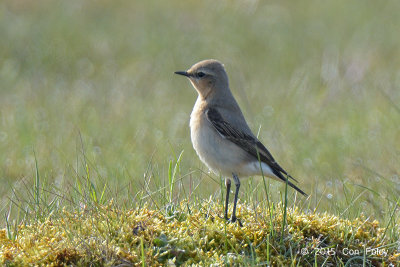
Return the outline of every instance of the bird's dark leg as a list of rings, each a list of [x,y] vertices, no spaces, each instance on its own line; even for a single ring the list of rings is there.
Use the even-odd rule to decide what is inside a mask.
[[[232,212],[231,222],[235,222],[237,220],[236,215],[236,208],[238,199],[238,195],[240,186],[240,181],[238,177],[235,173],[233,173],[233,177],[235,184],[236,189],[234,199],[233,214]]]
[[[228,177],[225,181],[226,189],[226,193],[225,208],[225,212],[224,216],[226,220],[229,220],[228,213],[228,209],[229,197],[231,185],[231,181]]]

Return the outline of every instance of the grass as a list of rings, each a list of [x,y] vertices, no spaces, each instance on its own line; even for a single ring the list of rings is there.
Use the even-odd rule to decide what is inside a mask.
[[[165,212],[150,209],[145,206],[132,210],[120,209],[112,202],[105,206],[98,206],[73,213],[63,210],[59,219],[49,219],[20,227],[19,239],[11,240],[7,238],[5,229],[0,232],[0,239],[2,243],[2,264],[18,265],[28,264],[83,265],[90,264],[112,266],[123,264],[130,264],[152,266],[163,264],[200,264],[204,266],[233,264],[250,265],[276,265],[293,266],[326,265],[347,266],[351,263],[369,266],[395,264],[399,259],[396,242],[388,244],[378,222],[362,218],[351,221],[342,219],[326,213],[322,214],[316,213],[303,214],[296,207],[288,210],[288,222],[283,241],[280,241],[280,233],[272,231],[268,217],[261,206],[254,210],[245,204],[239,206],[243,227],[227,223],[219,214],[223,207],[211,201],[206,201],[191,208],[191,213],[187,208],[187,203],[175,204],[173,216],[167,216]],[[282,226],[282,208],[278,204],[273,216],[272,225],[276,231]]]
[[[0,222],[3,226],[1,257],[2,262],[10,256],[10,265],[35,260],[12,248],[25,244],[23,240],[42,227],[53,233],[66,233],[66,239],[54,241],[64,243],[48,257],[60,257],[73,263],[94,261],[102,247],[93,248],[93,257],[75,243],[83,240],[110,243],[114,237],[97,230],[92,233],[82,232],[87,220],[103,225],[115,210],[123,217],[145,212],[166,218],[162,228],[195,220],[225,237],[220,246],[219,260],[230,258],[251,264],[275,260],[275,265],[296,259],[299,265],[327,264],[331,261],[343,265],[361,261],[376,263],[370,254],[334,257],[311,254],[303,256],[295,253],[308,245],[301,237],[311,237],[301,229],[293,230],[300,240],[287,243],[294,219],[309,216],[321,224],[331,218],[339,224],[327,232],[316,228],[314,238],[332,236],[326,246],[356,246],[354,229],[347,225],[365,222],[365,231],[379,229],[371,235],[387,247],[392,256],[398,254],[400,187],[399,169],[400,133],[398,123],[400,115],[398,28],[400,7],[397,1],[376,2],[336,1],[281,2],[235,1],[169,2],[141,1],[6,1],[0,3],[0,102],[0,182],[4,185],[0,189]],[[285,169],[300,182],[298,186],[311,195],[305,200],[283,184],[256,177],[243,181],[239,197],[246,224],[243,230],[222,223],[216,215],[221,213],[222,179],[210,173],[198,159],[190,143],[188,120],[196,95],[188,82],[173,76],[173,71],[184,69],[204,58],[216,58],[225,63],[233,92],[242,108],[251,127]],[[140,262],[156,260],[152,240],[158,237],[166,254],[178,249],[193,251],[175,244],[173,230],[166,230],[163,237],[159,231],[136,235],[134,243],[125,243]],[[245,233],[253,226],[266,228],[262,240],[266,250],[249,249],[243,256],[235,246],[260,244]],[[82,216],[80,221],[60,228],[67,215]],[[230,239],[236,230],[244,238],[234,244]],[[124,259],[110,251],[109,263]],[[35,245],[25,250],[43,255]],[[378,257],[379,263],[391,261],[389,257]],[[203,214],[213,214],[214,224]],[[209,263],[199,254],[199,264]],[[53,228],[45,223],[50,221],[55,224]],[[70,247],[77,247],[76,253],[70,251]],[[11,249],[7,255],[5,246]]]

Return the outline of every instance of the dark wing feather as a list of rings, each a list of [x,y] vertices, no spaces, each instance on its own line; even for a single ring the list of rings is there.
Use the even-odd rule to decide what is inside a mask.
[[[231,141],[256,158],[258,158],[263,162],[270,166],[274,174],[284,182],[287,180],[282,174],[286,175],[296,181],[296,180],[287,173],[275,160],[271,154],[263,144],[256,138],[251,135],[247,134],[240,130],[234,127],[230,124],[224,120],[220,113],[214,108],[209,108],[205,113],[207,118],[212,124],[219,134],[224,138]],[[295,189],[302,194],[306,196],[306,194],[300,189],[289,181],[287,181],[289,185]]]

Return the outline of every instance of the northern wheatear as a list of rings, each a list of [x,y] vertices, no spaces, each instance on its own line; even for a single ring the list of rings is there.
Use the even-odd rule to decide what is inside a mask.
[[[215,173],[228,177],[233,176],[236,188],[234,199],[233,212],[230,221],[236,222],[236,208],[240,183],[239,177],[244,177],[258,175],[264,175],[286,183],[303,195],[307,196],[302,190],[288,180],[290,178],[294,180],[274,159],[272,155],[250,130],[240,109],[229,88],[228,77],[223,64],[216,60],[211,59],[198,62],[186,71],[176,71],[175,74],[186,76],[198,92],[198,97],[190,117],[191,138],[193,146],[202,162]],[[224,218],[228,220],[228,206],[231,183],[230,179],[226,178],[225,183],[227,188]]]

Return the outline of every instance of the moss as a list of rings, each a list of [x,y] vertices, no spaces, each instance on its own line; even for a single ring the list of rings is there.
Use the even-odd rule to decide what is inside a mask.
[[[13,240],[7,239],[6,230],[0,230],[0,263],[12,265],[32,265],[37,264],[50,266],[95,264],[108,266],[125,263],[140,265],[143,258],[146,265],[160,265],[169,264],[182,265],[199,264],[203,265],[228,263],[233,264],[266,264],[268,259],[273,266],[295,262],[306,266],[315,262],[319,263],[344,264],[349,261],[356,261],[355,255],[348,255],[345,249],[365,253],[365,248],[385,248],[385,255],[366,254],[366,259],[373,264],[394,263],[400,261],[400,255],[394,246],[390,247],[377,221],[369,221],[363,218],[356,219],[352,221],[344,220],[329,214],[305,214],[296,209],[289,209],[288,225],[281,241],[281,233],[282,215],[279,208],[270,216],[268,212],[259,208],[255,211],[245,204],[239,206],[240,216],[243,226],[227,223],[217,215],[223,208],[213,203],[209,203],[212,213],[206,214],[192,206],[190,214],[184,210],[188,205],[183,203],[176,207],[184,216],[177,218],[171,218],[159,211],[146,208],[131,210],[121,210],[106,206],[100,206],[80,212],[63,211],[58,218],[19,226],[17,237]],[[143,253],[141,249],[142,243],[144,248]],[[255,212],[261,216],[255,217]]]

